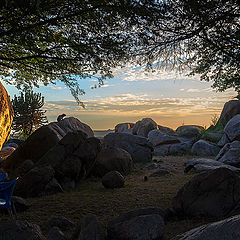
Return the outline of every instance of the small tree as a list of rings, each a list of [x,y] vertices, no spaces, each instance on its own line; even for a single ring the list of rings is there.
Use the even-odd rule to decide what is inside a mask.
[[[12,101],[14,112],[13,124],[12,127],[14,131],[24,135],[25,136],[29,136],[34,130],[48,122],[46,117],[45,114],[46,111],[40,109],[43,107],[44,103],[44,97],[41,96],[41,93],[35,93],[32,91],[28,91],[24,93],[22,91],[19,97],[15,95],[13,100]]]

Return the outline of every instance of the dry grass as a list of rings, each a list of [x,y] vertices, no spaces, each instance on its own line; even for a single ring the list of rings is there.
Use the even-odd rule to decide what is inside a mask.
[[[192,174],[183,174],[184,162],[193,157],[184,157],[170,156],[160,158],[164,161],[159,166],[169,166],[172,170],[171,174],[159,177],[149,177],[149,181],[143,182],[143,176],[148,175],[157,170],[150,170],[142,169],[142,166],[136,166],[132,174],[126,177],[126,183],[124,188],[111,190],[103,188],[99,179],[92,178],[84,181],[78,184],[75,190],[54,195],[37,198],[27,199],[32,205],[30,209],[25,212],[18,214],[18,219],[25,219],[33,223],[39,224],[45,233],[47,230],[44,224],[51,216],[62,215],[70,219],[76,223],[85,215],[90,214],[95,214],[102,223],[106,226],[107,222],[121,213],[128,210],[141,207],[156,207],[171,208],[171,203],[172,199],[180,188],[194,175]],[[180,220],[171,220],[166,224],[165,239],[169,239],[178,234],[207,222],[207,219],[200,219]]]

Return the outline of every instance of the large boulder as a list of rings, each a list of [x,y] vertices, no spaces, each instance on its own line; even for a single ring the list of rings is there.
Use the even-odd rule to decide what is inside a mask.
[[[145,118],[137,122],[136,123],[133,128],[132,133],[135,135],[144,136],[142,137],[147,137],[149,132],[152,130],[157,128],[157,123],[153,120],[150,118]]]
[[[33,197],[46,194],[47,193],[53,193],[57,190],[62,191],[61,186],[65,188],[66,184],[71,182],[74,186],[76,181],[86,177],[89,175],[95,163],[96,158],[101,149],[101,144],[99,139],[93,137],[87,138],[86,134],[81,131],[74,132],[70,132],[65,136],[52,148],[37,162],[31,170],[21,177],[17,184],[16,189],[20,196],[29,196]]]
[[[17,171],[19,176],[23,176],[24,175],[34,167],[34,165],[33,161],[32,161],[28,159],[29,160],[25,160],[18,168]]]
[[[221,138],[218,142],[217,145],[220,147],[222,147],[226,144],[230,142],[226,134],[224,133]]]
[[[133,163],[131,155],[125,150],[120,148],[112,147],[105,147],[107,148],[102,148],[96,159],[96,163],[95,163],[93,171],[94,175],[101,177],[102,177],[107,173],[111,171],[117,171],[124,175],[126,175],[130,173],[132,169],[133,165]]]
[[[38,166],[49,165],[55,170],[55,178],[61,183],[66,177],[76,181],[89,175],[96,161],[96,158],[101,149],[101,144],[99,139],[93,137],[87,138],[86,134],[81,131],[77,131],[73,132],[70,132],[65,136],[38,161],[36,165]]]
[[[3,162],[3,166],[5,169],[14,168],[18,167],[24,160],[30,159],[34,162],[36,162],[46,153],[62,139],[67,133],[80,130],[84,132],[89,137],[93,137],[93,133],[90,127],[73,117],[69,117],[71,118],[66,118],[58,122],[53,122],[47,125],[41,127],[31,134],[27,140],[16,149],[13,154],[12,154]]]
[[[240,221],[240,215],[239,215],[228,218],[221,221],[216,222],[201,226],[184,233],[177,236],[172,239],[173,240],[225,240],[239,240],[240,238],[240,227],[239,229]]]
[[[215,160],[220,162],[223,163],[238,167],[240,167],[240,141],[233,141],[232,143],[228,143],[221,149],[219,153],[216,157]]]
[[[218,121],[216,125],[216,126],[220,125],[224,126],[227,122],[235,116],[235,115],[240,114],[240,100],[232,100],[225,103],[222,111]]]
[[[54,175],[54,171],[52,167],[48,166],[44,166],[42,167],[36,167],[32,169],[23,177],[19,178],[17,182],[16,183],[15,193],[17,196],[26,197],[32,197],[41,196],[43,193],[47,184],[53,179]]]
[[[201,135],[201,139],[203,139],[211,142],[218,143],[220,141],[224,134],[220,132],[216,132],[206,131]]]
[[[86,133],[87,137],[89,138],[94,136],[93,130],[86,124],[80,121],[76,118],[72,117],[67,117],[69,118],[64,118],[64,119],[58,122],[57,123],[57,124],[64,132],[65,133],[64,136],[69,132],[77,131],[81,131],[85,133]]]
[[[83,220],[82,222],[77,228],[71,239],[74,240],[105,240],[105,233],[103,227],[99,221],[97,220],[96,216],[92,215],[87,215]]]
[[[58,227],[60,229],[64,231],[70,229],[75,226],[74,222],[73,222],[67,218],[63,216],[55,216],[51,218],[45,223],[45,227],[48,228]]]
[[[152,153],[156,156],[176,155],[182,155],[186,154],[186,152],[190,150],[193,144],[194,139],[193,138],[189,138],[172,136],[173,138],[178,139],[179,142],[170,144],[166,144],[158,145],[154,147],[154,153]]]
[[[201,126],[195,125],[184,125],[179,127],[176,129],[176,133],[177,132],[179,136],[184,137],[195,137],[199,136],[201,131],[205,129]]]
[[[200,140],[193,144],[193,145],[191,150],[192,154],[199,156],[215,156],[219,153],[220,149],[217,145],[204,140]]]
[[[154,150],[153,155],[155,156],[159,156],[176,155],[182,155],[186,154],[187,150],[188,151],[190,147],[191,149],[191,144],[187,143],[177,143],[173,144],[169,144],[159,145],[155,147],[154,146]]]
[[[169,148],[169,153],[167,154],[172,155],[182,155],[186,154],[187,151],[191,148],[192,144],[189,142],[183,142],[181,143],[171,144]]]
[[[226,126],[225,125],[224,131],[226,134],[228,138],[231,142],[235,140],[240,140],[240,114],[235,115],[230,121],[229,119],[229,121]]]
[[[43,195],[50,195],[62,192],[64,192],[63,188],[58,181],[54,178],[51,178],[53,179],[49,182],[47,184],[44,189],[44,191],[40,194]]]
[[[8,139],[10,135],[11,127],[13,119],[13,110],[10,99],[7,93],[7,92],[1,83],[0,81],[0,103],[1,101],[0,108],[0,151],[2,147],[2,146]]]
[[[117,124],[115,127],[115,132],[118,133],[128,133],[132,134],[132,130],[134,126],[134,123],[119,123],[121,124]]]
[[[161,131],[161,132],[166,134],[170,136],[176,136],[177,134],[174,130],[168,127],[163,126],[159,125],[157,126],[157,130]]]
[[[184,171],[186,173],[193,169],[197,172],[207,171],[216,169],[217,168],[227,168],[235,172],[240,172],[240,169],[223,163],[212,159],[200,158],[194,158],[190,160],[186,163],[186,165]]]
[[[116,188],[120,188],[124,186],[125,180],[123,176],[117,171],[113,171],[109,172],[103,176],[102,181],[102,185],[106,188],[112,188],[110,189]]]
[[[133,218],[112,227],[111,232],[109,229],[109,233],[108,236],[110,240],[124,240],[128,239],[145,240],[157,240],[162,238],[164,231],[164,223],[162,217],[159,215],[154,214],[150,215],[144,215]]]
[[[16,210],[17,213],[26,211],[27,210],[31,207],[31,205],[27,200],[17,196],[12,196],[12,199],[14,203],[14,208],[15,206]]]
[[[230,170],[226,168],[219,168],[214,170],[208,171],[195,176],[179,190],[177,194],[173,200],[173,207],[177,214],[182,216],[189,217],[195,216],[218,217],[230,216],[239,213],[240,203],[240,190],[239,186],[240,182],[240,178],[237,174]]]
[[[10,221],[12,222],[5,221],[1,221],[0,226],[0,240],[46,240],[46,239],[41,232],[40,228],[38,225],[32,224],[26,221],[16,221],[18,222]]]
[[[165,144],[163,145],[159,145],[155,147],[154,148],[153,155],[156,156],[165,156],[169,155],[169,149],[171,145],[169,144]]]
[[[180,143],[180,140],[176,137],[167,135],[167,134],[162,132],[162,131],[155,129],[153,130],[151,130],[148,134],[148,140],[152,143],[154,147],[158,145],[167,144]]]
[[[107,229],[108,235],[108,240],[124,240],[128,239],[143,240],[157,240],[162,238],[164,231],[164,212],[162,209],[152,208],[148,208],[144,209],[136,209],[122,214],[108,223]]]
[[[104,144],[111,147],[116,147],[121,148],[125,150],[130,153],[133,160],[133,163],[144,162],[142,163],[150,162],[152,159],[152,154],[153,148],[151,143],[144,137],[132,135],[125,133],[110,133],[104,137]]]
[[[62,231],[57,227],[53,227],[49,232],[47,238],[47,240],[67,240],[67,239]]]

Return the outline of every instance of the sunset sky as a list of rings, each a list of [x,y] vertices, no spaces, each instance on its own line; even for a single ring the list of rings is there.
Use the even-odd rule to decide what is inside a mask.
[[[229,91],[222,93],[217,93],[211,87],[211,83],[201,82],[198,76],[191,77],[171,71],[157,71],[154,73],[146,73],[143,68],[130,66],[123,68],[114,69],[114,78],[107,79],[103,87],[91,90],[91,86],[97,83],[95,79],[89,79],[79,80],[80,85],[87,93],[80,98],[86,105],[86,109],[80,108],[76,103],[69,90],[61,83],[57,83],[56,85],[42,86],[38,89],[33,90],[37,92],[41,92],[45,99],[45,108],[47,111],[48,122],[55,121],[58,115],[64,113],[68,116],[73,116],[78,118],[79,120],[88,124],[95,130],[113,129],[116,124],[123,122],[135,122],[143,118],[148,117],[152,118],[160,125],[171,127],[174,129],[184,124],[196,124],[208,127],[214,114],[219,115],[225,102],[237,95],[233,91]],[[6,89],[11,97],[18,92],[15,87],[5,85]]]

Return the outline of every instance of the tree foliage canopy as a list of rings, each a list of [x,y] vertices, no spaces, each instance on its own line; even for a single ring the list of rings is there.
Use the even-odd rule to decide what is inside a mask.
[[[213,87],[221,91],[225,90],[232,87],[239,92],[240,88],[240,15],[240,6],[239,1],[235,0],[226,1],[222,0],[217,0],[197,1],[188,0],[184,1],[176,1],[176,10],[172,15],[172,19],[175,19],[176,26],[174,28],[177,36],[184,36],[182,42],[184,45],[183,49],[184,50],[190,53],[186,56],[187,62],[191,67],[193,75],[195,73],[201,74],[201,80],[213,81]],[[183,33],[177,29],[181,29],[185,32]]]
[[[13,1],[5,0],[0,3],[0,75],[4,76],[4,80],[25,88],[36,86],[41,82],[46,85],[59,79],[69,87],[75,97],[84,92],[77,83],[76,76],[82,78],[97,77],[101,86],[104,79],[111,76],[111,68],[129,61],[136,64],[145,64],[149,66],[156,61],[163,65],[165,62],[189,66],[192,72],[201,74],[201,80],[213,80],[213,86],[221,91],[231,87],[240,90],[239,64],[240,60],[240,19],[239,2],[235,0],[111,0],[67,0],[18,0]]]

